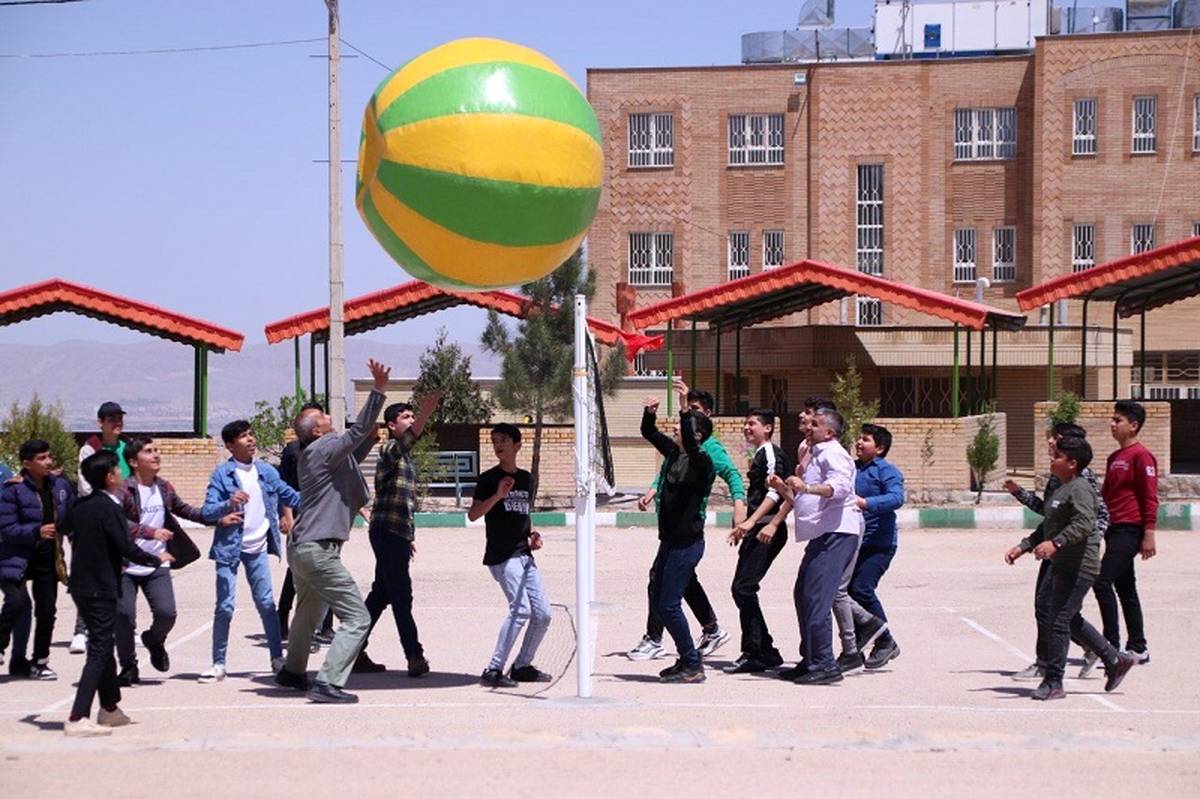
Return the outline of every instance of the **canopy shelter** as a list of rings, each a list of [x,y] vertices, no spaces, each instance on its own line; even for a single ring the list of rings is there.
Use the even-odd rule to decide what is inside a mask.
[[[347,300],[344,305],[345,335],[350,336],[430,313],[462,305],[470,305],[517,318],[527,318],[535,305],[529,298],[506,291],[454,292],[415,280]],[[302,313],[269,324],[264,328],[267,341],[272,344],[294,338],[296,394],[301,390],[300,357],[300,336],[310,334],[310,394],[316,394],[315,349],[317,343],[328,344],[329,312],[327,306]],[[589,327],[596,340],[613,347],[628,336],[616,326],[600,320],[588,318]],[[328,393],[328,375],[326,371],[326,393]]]
[[[1050,327],[1048,365],[1048,383],[1053,386],[1053,338],[1055,303],[1061,300],[1083,298],[1082,323],[1084,334],[1081,338],[1081,372],[1086,375],[1086,338],[1089,302],[1113,302],[1112,330],[1113,356],[1112,399],[1118,399],[1117,344],[1118,319],[1140,315],[1141,397],[1145,397],[1146,369],[1145,344],[1145,317],[1147,312],[1200,294],[1200,237],[1193,237],[1055,278],[1016,294],[1020,309],[1027,310],[1049,305],[1050,311]],[[1081,381],[1083,398],[1086,398],[1086,379]]]
[[[630,312],[625,319],[638,330],[667,323],[668,349],[668,374],[673,373],[673,358],[670,347],[671,328],[675,321],[692,321],[692,371],[695,376],[695,331],[698,323],[706,323],[717,332],[716,356],[718,374],[720,370],[720,338],[724,330],[733,328],[738,341],[735,351],[737,380],[740,384],[740,332],[743,327],[778,318],[849,296],[869,297],[911,309],[952,322],[954,326],[954,356],[952,374],[952,413],[959,416],[959,326],[968,330],[967,352],[970,356],[970,330],[981,331],[980,366],[980,384],[988,383],[990,396],[995,397],[996,331],[1020,329],[1027,319],[1022,315],[878,277],[851,269],[811,260],[804,260],[673,298]],[[990,326],[992,333],[992,375],[990,381],[985,380],[984,362],[985,348],[983,335]],[[720,405],[718,380],[716,400]]]
[[[70,312],[107,322],[193,347],[195,354],[193,404],[193,431],[198,435],[207,435],[207,357],[209,352],[240,351],[244,340],[242,334],[199,319],[77,283],[56,278],[0,292],[0,325],[8,325],[59,312]]]

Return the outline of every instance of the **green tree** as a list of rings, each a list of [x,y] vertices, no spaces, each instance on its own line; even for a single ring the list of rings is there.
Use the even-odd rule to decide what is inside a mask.
[[[1053,426],[1060,423],[1076,424],[1081,411],[1080,398],[1072,392],[1067,391],[1059,394],[1056,403],[1049,413],[1048,426]]]
[[[15,471],[20,468],[19,451],[21,444],[30,439],[42,439],[48,442],[55,462],[62,467],[66,476],[73,481],[77,476],[79,447],[73,435],[66,427],[63,421],[63,410],[61,404],[45,405],[36,393],[24,408],[16,401],[10,407],[8,415],[0,425],[0,460]]]
[[[534,427],[531,462],[532,496],[536,499],[541,456],[542,430],[546,420],[573,418],[572,393],[574,325],[574,296],[582,293],[590,302],[595,290],[595,274],[588,270],[578,249],[567,261],[547,277],[523,286],[522,291],[532,302],[531,313],[517,324],[515,335],[492,310],[481,341],[485,349],[501,358],[501,375],[493,396],[500,408],[530,416]],[[613,394],[626,371],[623,345],[605,355],[600,367],[600,386],[605,395]]]
[[[297,395],[289,394],[281,397],[273,404],[266,400],[260,400],[255,403],[253,415],[249,420],[259,451],[270,460],[277,463],[287,439],[286,435],[303,404],[310,400],[303,390]],[[324,395],[317,395],[316,401],[324,403]]]
[[[492,416],[493,404],[491,400],[484,397],[479,385],[472,377],[471,358],[463,354],[459,344],[447,342],[448,334],[446,328],[439,328],[435,342],[420,355],[418,377],[413,389],[413,405],[418,404],[423,397],[437,389],[443,392],[441,401],[428,423],[486,424]]]
[[[967,461],[976,493],[975,504],[980,503],[988,475],[996,468],[999,452],[1000,440],[995,431],[994,407],[990,403],[985,406],[978,430],[966,452]]]
[[[864,402],[862,398],[862,376],[857,368],[855,355],[851,354],[846,359],[845,371],[835,375],[832,390],[832,399],[846,423],[840,442],[849,451],[853,452],[853,445],[860,433],[862,425],[872,421],[879,413],[879,401]]]

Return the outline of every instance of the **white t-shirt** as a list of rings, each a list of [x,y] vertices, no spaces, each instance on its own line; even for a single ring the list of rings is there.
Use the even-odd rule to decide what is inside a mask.
[[[248,494],[249,500],[243,507],[243,530],[242,553],[257,554],[266,551],[269,526],[263,495],[256,466],[253,462],[246,464],[238,462],[236,466],[236,473],[241,489]]]
[[[163,528],[165,523],[165,509],[162,494],[157,485],[146,486],[139,484],[137,488],[139,496],[140,514],[140,524],[155,529]],[[156,556],[166,550],[166,542],[138,537],[136,543],[140,549]],[[135,564],[125,564],[124,572],[133,576],[146,576],[153,573],[156,568],[168,568],[168,564],[164,563],[159,567],[151,567]]]

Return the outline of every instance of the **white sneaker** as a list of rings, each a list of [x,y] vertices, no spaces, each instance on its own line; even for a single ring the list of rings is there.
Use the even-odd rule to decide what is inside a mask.
[[[64,732],[67,737],[94,737],[111,735],[112,731],[111,728],[100,726],[86,717],[84,717],[76,721],[67,720],[64,724]]]
[[[78,633],[73,636],[69,646],[69,653],[74,654],[85,654],[87,645],[87,635],[84,633]]]
[[[1045,668],[1039,664],[1035,662],[1024,669],[1011,675],[1013,680],[1020,681],[1036,681],[1045,679]]]
[[[1128,648],[1125,651],[1134,657],[1137,665],[1142,665],[1150,663],[1150,656],[1148,649],[1139,651],[1134,649]]]
[[[211,668],[207,670],[198,677],[200,683],[211,683],[224,680],[226,676],[226,669],[224,664],[214,664]]]
[[[273,674],[278,674],[285,665],[287,659],[283,656],[272,658],[271,663],[271,670]]]
[[[131,718],[118,707],[111,712],[101,708],[98,713],[97,724],[103,727],[118,727],[127,725],[131,723]]]
[[[697,643],[696,647],[701,657],[708,657],[730,639],[730,634],[722,628],[719,627],[711,633],[703,633]]]
[[[1087,679],[1093,671],[1100,659],[1098,654],[1090,650],[1085,650],[1083,658],[1084,662],[1078,675],[1078,679]]]
[[[666,656],[666,651],[661,642],[655,641],[648,636],[644,636],[636,646],[627,652],[627,656],[630,660],[639,661],[656,659]]]

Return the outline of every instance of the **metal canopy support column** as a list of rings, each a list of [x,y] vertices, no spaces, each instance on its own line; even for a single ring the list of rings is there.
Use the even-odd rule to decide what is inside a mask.
[[[721,379],[722,375],[721,366],[721,347],[722,329],[720,325],[716,325],[715,362],[714,415],[720,414],[721,405]]]
[[[990,395],[990,386],[988,385],[986,363],[986,341],[987,329],[986,322],[980,331],[980,346],[979,377],[977,384],[979,387],[979,404],[981,408]]]
[[[1112,398],[1114,402],[1118,399],[1118,311],[1120,304],[1119,298],[1113,306],[1112,341]]]
[[[315,401],[316,393],[316,361],[315,350],[316,346],[314,337],[310,333],[309,340],[309,373],[310,395],[310,400]]]
[[[993,403],[998,402],[998,327],[993,323],[992,332],[992,362],[991,367],[992,371],[989,386],[991,390],[990,398]]]
[[[667,393],[666,412],[669,417],[673,414],[673,398],[674,392],[672,386],[674,378],[673,328],[673,321],[668,321],[666,333],[666,380],[667,384],[666,389]]]
[[[334,409],[330,403],[331,394],[330,391],[330,347],[329,340],[327,339],[323,342],[324,370],[324,387],[326,412],[332,414]],[[341,425],[335,429],[340,429],[344,422],[344,418]]]
[[[1080,400],[1086,400],[1087,396],[1087,346],[1088,324],[1088,312],[1090,296],[1085,296],[1083,301],[1082,312],[1081,347],[1080,359],[1081,369]]]
[[[742,374],[741,367],[741,332],[742,328],[740,324],[735,328],[735,381],[733,411],[736,414],[741,414],[741,409],[742,394],[741,387]]]
[[[960,414],[960,376],[959,353],[959,324],[956,322],[953,327],[953,354],[951,380],[951,409],[952,417],[958,418]]]
[[[1146,309],[1143,303],[1140,316],[1140,342],[1139,346],[1140,358],[1140,394],[1139,399],[1144,402],[1147,398],[1146,389],[1146,365],[1147,361],[1146,352],[1146,334],[1145,330],[1146,322]]]
[[[694,387],[697,385],[697,321],[693,318],[691,321],[690,344],[690,379],[689,384]]]
[[[195,345],[194,350],[194,361],[193,432],[199,436],[208,436],[207,417],[208,382],[207,377],[207,349],[201,345]]]
[[[969,381],[967,395],[967,415],[971,415],[975,413],[975,387],[973,383],[972,342],[972,332],[969,326],[966,330],[966,358],[965,371]]]
[[[1056,319],[1055,316],[1056,306],[1054,302],[1050,302],[1048,316],[1049,320],[1048,343],[1047,389],[1047,401],[1054,401],[1055,397],[1054,382],[1054,332]]]
[[[301,362],[300,341],[298,335],[294,340],[294,380],[295,397],[298,403],[303,393],[302,384]]]

